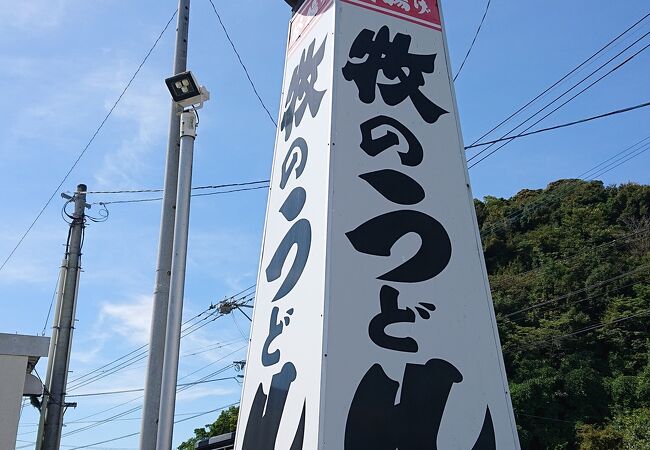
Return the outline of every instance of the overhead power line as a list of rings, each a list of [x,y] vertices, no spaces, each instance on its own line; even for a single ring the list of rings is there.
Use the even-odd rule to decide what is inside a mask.
[[[647,239],[647,235],[650,231],[650,226],[635,231],[618,236],[608,241],[604,242],[592,247],[587,244],[589,243],[584,243],[582,247],[583,249],[573,254],[561,258],[557,258],[552,260],[554,264],[570,261],[586,254],[605,250],[612,251],[609,247],[617,245],[622,245],[629,244],[638,240]],[[544,268],[544,266],[541,266],[516,274],[517,277],[523,277],[539,271]],[[569,268],[577,267],[582,262],[578,262],[573,265],[569,266]]]
[[[63,434],[64,437],[80,433],[112,422],[142,409],[143,405],[139,405],[132,408],[113,415],[95,423],[69,431]],[[191,388],[197,385],[201,382],[211,378],[235,367],[235,364],[233,363],[219,369],[200,378],[185,386],[177,387],[177,392],[182,392]],[[137,400],[141,400],[144,396],[141,395],[136,398],[107,409],[90,415],[78,420],[83,420],[117,408]],[[217,362],[222,360],[234,353],[244,348],[242,347],[220,358],[216,361],[198,370],[202,370]],[[179,378],[179,381],[188,377],[192,374]],[[66,426],[77,422],[73,421],[71,422],[66,422]],[[199,371],[194,371],[193,374]]]
[[[518,134],[511,137],[516,138],[521,137],[532,128],[566,105],[598,83],[631,61],[644,51],[650,48],[650,43],[623,61],[562,103],[530,125]],[[510,143],[514,139],[502,139],[508,137],[508,135],[532,119],[552,105],[581,84],[625,51],[631,47],[630,46],[608,61],[572,87],[558,96],[552,101],[505,134],[500,140],[506,140],[503,144],[491,151],[480,159],[468,167],[471,168],[483,161]],[[482,150],[468,159],[468,161],[472,161],[490,149],[496,143],[490,143],[487,147]],[[641,39],[649,35],[648,31]],[[640,41],[637,40],[633,45]]]
[[[115,374],[133,366],[139,362],[145,360],[148,354],[148,350],[144,349],[132,357],[121,362],[121,363],[99,373],[90,378],[69,387],[68,390],[73,391]],[[215,311],[215,312],[202,319],[202,324],[198,325],[201,321],[183,330],[182,339],[206,326],[222,316],[223,315]]]
[[[536,415],[525,414],[515,410],[515,412],[514,410],[515,415],[538,419],[551,421],[564,423],[568,423],[574,425],[575,423],[576,422],[553,418]]]
[[[545,344],[549,344],[564,339],[612,325],[618,324],[650,313],[650,308],[625,317],[621,317],[607,322],[603,322],[589,326],[573,332],[555,336],[549,339],[535,341],[530,343],[504,349],[504,352],[508,352],[519,349],[525,349],[537,347]]]
[[[74,447],[70,449],[73,450],[87,449],[95,446],[117,441],[138,435],[140,433],[138,432],[133,433],[90,444]],[[178,420],[174,422],[175,424],[185,422],[205,415],[212,414],[219,411],[235,406],[239,404],[239,401],[222,407],[200,413],[190,417]],[[25,448],[29,446],[19,447],[20,448]]]
[[[640,156],[644,153],[650,149],[650,143],[643,146],[643,147],[625,155],[615,159],[614,161],[608,164],[604,167],[598,172],[591,176],[591,180],[598,178],[635,158]]]
[[[578,178],[582,178],[588,176],[594,178],[596,177],[592,175],[600,170],[601,170],[603,165],[609,162],[617,157],[642,144],[644,146],[650,144],[650,134],[643,139],[630,146],[626,147],[626,148],[607,159],[587,170],[578,175]]]
[[[645,282],[645,280],[636,280],[631,282],[630,282],[612,289],[607,293],[599,292],[581,299],[567,303],[563,303],[544,310],[543,312],[548,313],[548,312],[557,310],[561,308],[566,308],[578,305],[588,301],[596,299],[601,300],[606,298],[614,292],[618,292],[622,290],[633,286],[639,283]],[[593,308],[594,305],[581,309],[580,312],[584,312]],[[525,316],[520,316],[519,319],[525,318]],[[518,319],[515,318],[510,320],[516,321]]]
[[[519,134],[514,136],[507,137],[472,145],[465,147],[467,149],[484,146],[506,141],[512,141],[512,140],[562,128],[564,128],[588,122],[595,120],[612,116],[632,111],[650,106],[650,102],[646,102],[632,106],[585,118],[570,122]],[[482,159],[475,163],[474,165],[483,160]],[[488,156],[492,154],[492,151]]]
[[[59,272],[57,278],[56,277],[56,282],[52,295],[46,318],[43,327],[41,334],[41,336],[45,336],[45,332],[50,319],[55,300],[58,292],[59,285],[61,274],[61,272]]]
[[[600,287],[620,279],[646,270],[650,268],[650,264],[646,264],[638,267],[632,270],[627,271],[624,273],[608,279],[598,282],[592,284],[546,301],[541,302],[518,310],[503,316],[505,319],[535,309],[563,300],[577,294],[582,293],[594,288]]]
[[[267,185],[259,186],[245,188],[233,189],[222,191],[204,193],[196,194],[191,194],[191,197],[200,197],[218,195],[240,192],[258,190],[263,189],[267,189],[271,186]],[[97,202],[97,204],[104,205],[119,204],[142,203],[148,202],[161,201],[163,197],[156,197],[154,198],[147,198],[127,200],[119,200],[103,202]]]
[[[484,23],[489,10],[491,4],[491,0],[488,0],[486,6],[484,13],[475,34],[473,39],[461,64],[456,75],[454,76],[453,81],[455,82],[462,70],[475,44]]]
[[[619,40],[636,28],[640,24],[650,17],[650,13],[647,14],[614,38],[563,76],[526,103],[499,123],[471,143],[473,145],[479,142],[502,126],[535,102],[582,68],[587,65]]]
[[[244,71],[250,85],[251,85],[252,89],[260,104],[265,111],[268,117],[273,124],[276,129],[278,125],[267,107],[261,97],[252,79],[246,66],[243,61],[222,20],[212,0],[209,0],[213,10],[223,31],[235,54],[241,66]]]
[[[145,358],[146,358],[148,344],[145,344],[91,371],[72,379],[68,383],[68,389],[69,391],[98,380],[125,368]],[[210,306],[184,322],[183,338],[189,333],[194,333],[217,318],[213,316],[218,313],[217,305],[211,304]],[[251,293],[245,294],[256,286],[253,284],[245,289],[225,299],[225,301],[240,301],[250,302],[246,298],[251,296]]]
[[[219,189],[224,188],[246,186],[267,183],[271,182],[267,178],[266,180],[262,180],[246,182],[232,183],[225,184],[205,185],[195,186],[190,189],[194,190]],[[90,194],[121,194],[144,193],[152,193],[163,192],[164,189],[160,188],[150,188],[148,189],[113,190],[87,191],[83,193]]]
[[[144,391],[144,388],[136,388],[134,389],[118,390],[114,391],[96,392],[77,394],[69,395],[66,397],[83,397],[100,396],[129,393],[142,392]],[[211,379],[189,383],[181,383],[177,384],[177,387],[192,386],[203,384],[236,379],[236,376],[227,377],[214,379]]]
[[[60,182],[55,188],[41,209],[0,266],[1,272],[12,257],[50,204],[55,196],[59,193],[61,188],[86,152],[92,144],[99,133],[120,102],[146,62],[169,26],[177,14],[176,9],[172,15],[135,71],[120,94],[111,107],[73,163]]]

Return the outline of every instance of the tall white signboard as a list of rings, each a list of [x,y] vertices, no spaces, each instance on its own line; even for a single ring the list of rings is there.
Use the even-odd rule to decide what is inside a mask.
[[[434,0],[308,0],[291,20],[280,114],[252,330],[236,443],[236,450],[513,450],[519,447],[468,176],[438,2]]]

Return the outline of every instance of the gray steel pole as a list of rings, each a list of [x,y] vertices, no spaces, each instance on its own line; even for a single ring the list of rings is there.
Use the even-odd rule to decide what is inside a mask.
[[[171,450],[172,443],[180,344],[188,239],[193,156],[193,150],[196,133],[196,113],[192,110],[182,112],[180,123],[180,152],[176,215],[174,234],[173,255],[171,273],[169,307],[167,317],[167,332],[165,342],[165,349],[157,441],[157,450]]]
[[[78,281],[80,270],[81,248],[85,218],[86,196],[87,185],[79,184],[73,198],[75,207],[72,222],[70,226],[70,234],[67,251],[67,263],[64,287],[59,314],[59,327],[57,333],[54,355],[48,355],[53,358],[50,383],[47,387],[49,394],[47,400],[47,408],[43,431],[43,436],[40,449],[49,450],[56,450],[60,448],[61,431],[63,423],[63,414],[66,407],[65,396],[75,316]]]
[[[156,441],[160,402],[160,393],[164,355],[170,280],[175,218],[175,209],[177,189],[180,140],[179,117],[182,110],[176,103],[172,101],[170,119],[161,220],[152,313],[147,373],[146,377],[140,439],[140,450],[156,450]],[[179,0],[173,71],[174,75],[186,71],[190,4],[190,0]]]

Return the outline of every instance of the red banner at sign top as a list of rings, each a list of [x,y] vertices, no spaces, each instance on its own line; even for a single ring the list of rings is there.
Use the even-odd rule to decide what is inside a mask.
[[[342,0],[342,1],[381,13],[395,17],[441,31],[441,20],[437,0]]]

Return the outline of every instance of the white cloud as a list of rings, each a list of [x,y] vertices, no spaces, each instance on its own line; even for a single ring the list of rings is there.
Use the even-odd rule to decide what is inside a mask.
[[[119,132],[124,137],[113,151],[106,153],[103,160],[103,167],[94,175],[99,187],[124,188],[142,184],[140,180],[144,171],[152,166],[146,161],[155,146],[164,151],[169,109],[169,99],[162,82],[157,76],[149,75],[143,70],[113,113],[113,121],[119,120],[124,131]],[[84,83],[91,90],[108,90],[109,94],[104,106],[105,110],[109,110],[126,85],[135,64],[124,60],[100,69],[88,76]],[[115,70],[116,65],[119,69]]]
[[[138,295],[127,303],[104,303],[101,308],[99,317],[102,328],[109,329],[112,334],[118,334],[134,344],[140,345],[148,343],[152,308],[152,297],[147,295]]]

